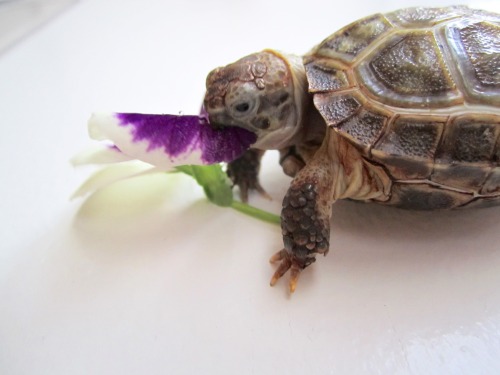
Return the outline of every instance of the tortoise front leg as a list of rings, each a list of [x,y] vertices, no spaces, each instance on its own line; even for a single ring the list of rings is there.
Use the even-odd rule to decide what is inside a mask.
[[[333,192],[333,171],[329,168],[325,168],[325,160],[318,159],[312,162],[299,172],[293,181],[283,201],[281,216],[281,224],[284,244],[284,248],[273,256],[269,261],[274,262],[280,262],[278,267],[271,280],[273,286],[289,269],[291,275],[289,285],[290,293],[295,290],[300,272],[315,261],[316,254],[326,254],[329,249],[330,223]]]
[[[295,177],[298,172],[305,166],[305,162],[301,156],[297,151],[295,145],[287,148],[279,150],[280,156],[279,162],[285,174],[291,177]]]
[[[248,194],[250,190],[255,190],[267,199],[270,199],[270,197],[260,184],[258,175],[260,168],[260,163],[261,159],[264,154],[264,151],[256,149],[248,149],[242,156],[228,164],[227,170],[227,174],[235,186],[238,186],[240,191],[240,197],[243,202],[248,202]]]
[[[326,254],[329,249],[330,221],[333,202],[338,199],[348,198],[360,200],[376,200],[383,201],[388,199],[392,181],[383,168],[365,161],[359,151],[342,138],[333,130],[328,130],[324,142],[321,147],[303,169],[298,172],[291,185],[284,199],[281,217],[281,222],[284,244],[284,249],[273,256],[270,262],[280,262],[279,266],[271,280],[271,285],[275,284],[287,271],[291,269],[290,292],[294,292],[300,272],[315,261],[316,254]]]

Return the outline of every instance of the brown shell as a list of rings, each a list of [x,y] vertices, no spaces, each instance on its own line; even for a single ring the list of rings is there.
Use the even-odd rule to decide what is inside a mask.
[[[352,23],[330,36],[311,51],[304,59],[310,90],[314,95],[314,103],[328,124],[358,148],[367,159],[383,166],[393,180],[391,199],[385,203],[408,208],[429,209],[481,205],[491,205],[500,201],[500,15],[461,7],[441,8],[409,8],[386,14],[377,14]]]

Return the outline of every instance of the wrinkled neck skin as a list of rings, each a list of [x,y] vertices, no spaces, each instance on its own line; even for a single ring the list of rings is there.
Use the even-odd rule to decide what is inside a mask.
[[[312,96],[308,91],[308,84],[304,67],[302,57],[289,54],[285,54],[272,50],[264,50],[281,58],[287,65],[291,74],[293,87],[294,99],[294,113],[288,116],[280,128],[266,134],[261,134],[253,147],[264,150],[276,149],[280,149],[309,142],[320,141],[324,137],[325,129],[325,125],[320,114],[316,110],[312,100]]]

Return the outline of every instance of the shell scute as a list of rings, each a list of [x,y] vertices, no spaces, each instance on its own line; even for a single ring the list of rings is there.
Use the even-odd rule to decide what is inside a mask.
[[[341,122],[353,116],[362,106],[362,100],[353,93],[349,92],[340,94],[341,93],[330,92],[332,93],[319,93],[314,96],[314,104],[326,121],[327,125],[336,127]]]
[[[375,149],[382,151],[389,155],[396,156],[406,156],[414,158],[431,159],[433,158],[439,142],[445,123],[444,118],[440,121],[435,119],[429,120],[425,120],[420,118],[401,116],[394,121],[384,138],[375,146]]]
[[[377,142],[372,150],[372,157],[387,167],[387,168],[394,177],[404,179],[427,178],[431,174],[434,162],[434,158],[443,132],[446,118],[436,118],[422,119],[418,117],[401,116],[391,123],[382,138]]]
[[[500,60],[500,26],[491,24],[486,22],[481,22],[463,28],[459,32],[462,43],[478,79],[482,86],[500,88],[500,72],[497,68]]]
[[[463,77],[465,92],[470,102],[483,102],[487,101],[494,105],[500,105],[500,25],[486,21],[477,22],[469,21],[461,21],[449,27],[446,33],[449,41],[452,52],[458,63],[458,67]]]
[[[317,59],[305,64],[305,70],[308,78],[309,88],[309,92],[316,92],[333,91],[348,88],[350,85],[348,77],[344,69],[337,64],[334,63],[334,60],[328,59]]]
[[[434,8],[418,7],[401,9],[387,14],[386,17],[394,24],[405,28],[428,27],[432,27],[439,23],[456,18],[469,11],[468,7],[462,6],[452,6],[454,7],[442,8]]]
[[[376,14],[352,23],[333,34],[322,42],[313,52],[316,55],[338,58],[346,62],[352,61],[377,39],[389,31],[393,27],[382,14]]]
[[[400,107],[438,107],[456,104],[462,102],[462,97],[455,84],[435,36],[432,31],[409,31],[396,33],[385,39],[381,46],[363,61],[356,70],[358,80],[379,100]]]
[[[454,188],[476,192],[480,192],[497,161],[495,154],[499,152],[497,144],[500,133],[500,117],[483,115],[463,115],[455,118],[447,124],[442,143],[436,157],[435,167],[431,177],[431,181]],[[493,185],[498,186],[497,182],[490,180],[488,189],[496,189]]]
[[[472,201],[474,195],[465,193],[442,189],[425,183],[412,184],[402,183],[396,183],[393,185],[391,198],[387,204],[406,209],[423,210],[446,209],[459,207]]]
[[[378,52],[369,64],[378,80],[383,83],[385,87],[401,95],[438,95],[453,90],[455,86],[446,67],[433,34],[429,32],[421,32],[395,36],[388,46]]]
[[[375,143],[382,133],[390,116],[372,109],[362,108],[361,110],[340,124],[337,130],[352,141],[356,145],[357,145],[367,154],[372,145]]]
[[[491,170],[491,166],[480,163],[475,164],[471,163],[466,164],[462,163],[458,164],[435,164],[434,169],[430,178],[431,181],[446,187],[466,191],[472,193],[478,192],[483,185]]]
[[[495,153],[499,152],[496,148],[497,140],[500,134],[500,116],[472,115],[464,115],[454,118],[447,126],[446,133],[436,161],[439,163],[491,163],[495,158]]]

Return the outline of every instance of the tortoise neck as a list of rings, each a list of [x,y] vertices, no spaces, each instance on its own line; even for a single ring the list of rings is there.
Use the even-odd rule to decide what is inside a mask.
[[[322,142],[325,135],[326,128],[326,124],[323,118],[316,108],[313,101],[313,96],[309,91],[309,85],[302,57],[293,55],[286,55],[285,58],[292,74],[294,87],[295,103],[297,114],[296,132],[291,140],[290,145],[305,144],[316,144],[319,146]]]
[[[307,103],[312,100],[308,97],[305,70],[301,57],[283,53],[273,50],[263,50],[264,53],[272,54],[282,62],[286,64],[286,72],[279,72],[285,75],[287,79],[279,80],[280,84],[284,84],[285,91],[284,102],[280,102],[280,106],[277,107],[278,111],[276,112],[277,126],[265,131],[262,131],[254,145],[255,148],[264,149],[282,149],[300,142],[303,135],[303,119],[307,116],[306,111]]]
[[[282,142],[280,148],[303,142],[305,133],[307,133],[305,128],[309,126],[309,112],[313,104],[311,95],[308,92],[308,84],[302,56],[287,54],[269,49],[264,51],[274,54],[283,60],[286,64],[289,70],[292,79],[294,100],[295,122],[292,126],[294,132],[289,132],[287,139]]]

